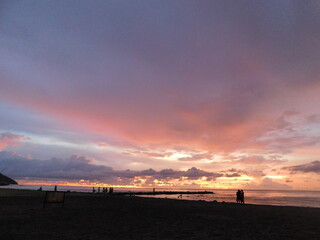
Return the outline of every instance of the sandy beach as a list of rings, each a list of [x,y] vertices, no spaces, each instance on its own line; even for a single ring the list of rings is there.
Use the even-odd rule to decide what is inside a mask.
[[[320,233],[320,209],[316,208],[283,207],[235,204],[192,201],[119,196],[108,196],[95,194],[67,193],[64,208],[54,204],[47,205],[47,209],[42,209],[44,192],[21,190],[2,190],[0,192],[0,239],[129,239],[310,239],[319,239]]]

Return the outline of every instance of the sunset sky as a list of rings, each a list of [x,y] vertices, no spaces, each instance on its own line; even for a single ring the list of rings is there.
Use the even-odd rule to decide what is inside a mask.
[[[266,1],[228,0],[224,1],[188,0],[40,1],[8,1],[0,1],[0,172],[15,179],[22,184],[55,184],[154,187],[272,189],[320,189],[320,1],[270,0]]]

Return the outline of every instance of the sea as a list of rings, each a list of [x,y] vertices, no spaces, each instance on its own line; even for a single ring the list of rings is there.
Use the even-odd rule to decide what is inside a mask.
[[[250,204],[269,205],[284,206],[313,207],[320,208],[320,191],[298,190],[249,190],[244,189],[245,197],[245,203]],[[236,193],[237,189],[188,189],[156,188],[155,191],[181,191],[185,192],[190,191],[211,191],[215,193],[211,194],[183,194],[181,199],[178,194],[176,195],[144,195],[140,197],[167,198],[180,200],[211,201],[232,203],[236,202]],[[54,186],[26,185],[9,185],[7,186],[1,186],[1,188],[23,189],[38,190],[41,186],[43,191],[49,191],[54,189]],[[92,192],[93,187],[79,186],[58,186],[57,187],[59,191]],[[154,190],[151,188],[118,188],[114,187],[114,192],[150,192]],[[97,187],[95,187],[96,191]]]

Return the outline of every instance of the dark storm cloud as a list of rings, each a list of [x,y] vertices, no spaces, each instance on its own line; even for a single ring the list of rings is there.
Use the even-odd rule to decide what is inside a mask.
[[[320,174],[320,161],[314,161],[309,163],[298,165],[293,166],[285,167],[282,169],[288,170],[294,172],[314,173],[316,173]]]

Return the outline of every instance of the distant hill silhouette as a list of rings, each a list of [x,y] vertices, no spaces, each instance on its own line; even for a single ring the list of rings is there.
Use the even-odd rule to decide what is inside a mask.
[[[1,186],[12,184],[17,184],[17,182],[10,178],[0,173],[0,186],[3,185]]]

